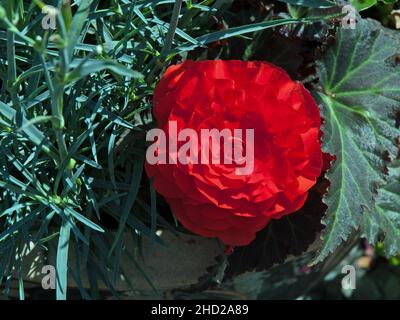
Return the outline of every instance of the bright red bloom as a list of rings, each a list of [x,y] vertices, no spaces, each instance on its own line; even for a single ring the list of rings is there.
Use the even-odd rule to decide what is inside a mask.
[[[248,245],[255,237],[255,233],[266,226],[270,219],[277,219],[298,210],[305,202],[309,190],[315,183],[322,170],[322,154],[319,141],[320,117],[318,108],[308,91],[298,82],[292,81],[285,71],[271,64],[262,62],[228,61],[188,61],[169,67],[155,90],[154,99],[154,115],[158,125],[168,133],[168,121],[176,121],[179,130],[192,127],[200,136],[200,129],[254,129],[254,172],[249,175],[235,175],[235,165],[223,164],[146,164],[146,171],[149,177],[154,177],[154,188],[166,198],[178,220],[188,229],[202,236],[220,238],[226,245]]]

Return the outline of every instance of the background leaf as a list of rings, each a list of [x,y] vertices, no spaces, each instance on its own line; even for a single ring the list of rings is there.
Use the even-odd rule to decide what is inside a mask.
[[[377,4],[378,1],[376,0],[351,0],[351,5],[359,11],[365,10]]]
[[[291,5],[295,5],[313,8],[329,8],[337,5],[334,1],[322,0],[280,0],[278,1],[284,2]]]
[[[392,257],[400,254],[400,161],[398,160],[389,166],[389,175],[387,184],[378,190],[378,194],[375,212],[375,215],[365,215],[363,218],[364,234],[370,242],[375,243],[382,237],[384,246],[384,251],[387,257]]]

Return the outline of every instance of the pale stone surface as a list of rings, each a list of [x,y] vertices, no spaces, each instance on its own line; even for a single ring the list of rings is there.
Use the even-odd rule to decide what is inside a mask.
[[[152,281],[154,285],[161,293],[167,290],[179,288],[184,288],[197,283],[199,278],[203,276],[207,273],[207,268],[213,266],[217,263],[216,258],[223,253],[223,247],[217,240],[204,238],[192,235],[180,234],[177,236],[167,231],[163,231],[160,236],[167,246],[167,248],[156,243],[152,247],[149,239],[144,238],[143,245],[144,260],[138,260],[139,264]],[[121,266],[124,270],[133,288],[129,287],[126,281],[119,278],[115,286],[117,291],[130,291],[132,296],[142,297],[147,294],[153,294],[151,288],[141,273],[136,267],[132,260],[125,253],[121,258]],[[26,258],[26,264],[25,277],[31,285],[35,283],[40,287],[43,276],[41,272],[42,268],[46,263],[43,262],[43,257],[33,250]],[[126,234],[124,241],[126,250],[133,248],[132,237]],[[82,278],[82,282],[85,288],[89,288],[89,282],[85,271],[83,269],[81,273]],[[72,248],[70,248],[70,264],[74,265],[75,259]],[[74,281],[69,275],[68,281],[69,287],[77,287]],[[55,261],[54,256],[54,252],[50,251],[50,257],[49,261]],[[103,283],[99,283],[99,289],[107,289]]]

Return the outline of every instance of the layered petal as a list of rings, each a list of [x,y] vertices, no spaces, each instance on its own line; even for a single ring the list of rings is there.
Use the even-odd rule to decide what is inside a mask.
[[[197,135],[195,152],[199,163],[165,163],[146,164],[146,171],[149,177],[153,177],[156,190],[165,197],[175,215],[182,225],[193,232],[206,237],[217,237],[228,245],[248,245],[255,237],[255,233],[265,227],[271,219],[277,219],[298,210],[305,202],[309,189],[315,184],[323,165],[320,143],[320,116],[318,108],[308,91],[300,83],[292,81],[285,71],[271,64],[257,61],[188,61],[169,67],[155,90],[153,113],[158,125],[166,134],[167,140],[173,135],[169,126],[172,122],[176,124],[178,133],[185,129],[192,129]],[[230,131],[233,139],[240,141],[239,145],[245,150],[248,144],[245,134],[246,130],[254,130],[254,146],[253,169],[250,174],[238,175],[236,169],[242,165],[232,154],[222,135],[217,145],[221,163],[201,163],[202,156],[205,152],[202,136],[204,130]],[[211,158],[215,141],[210,140],[207,151]],[[181,148],[188,141],[177,141],[177,150]],[[235,137],[234,131],[241,128],[242,137]]]

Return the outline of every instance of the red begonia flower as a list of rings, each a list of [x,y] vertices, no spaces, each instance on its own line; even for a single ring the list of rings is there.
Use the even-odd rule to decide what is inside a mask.
[[[251,175],[237,175],[235,171],[236,164],[177,164],[146,163],[146,171],[149,177],[154,177],[154,188],[165,197],[175,215],[182,225],[193,232],[206,237],[219,237],[225,244],[234,246],[247,245],[255,238],[255,233],[266,226],[269,221],[294,212],[304,205],[309,190],[316,182],[322,168],[322,155],[319,138],[320,124],[320,116],[318,108],[311,96],[301,83],[292,81],[285,71],[269,63],[254,61],[187,61],[180,64],[170,66],[155,89],[153,113],[159,128],[163,129],[169,138],[169,122],[176,122],[178,132],[185,128],[192,128],[200,135],[200,129],[254,129],[254,169]],[[178,141],[178,148],[185,143]]]

